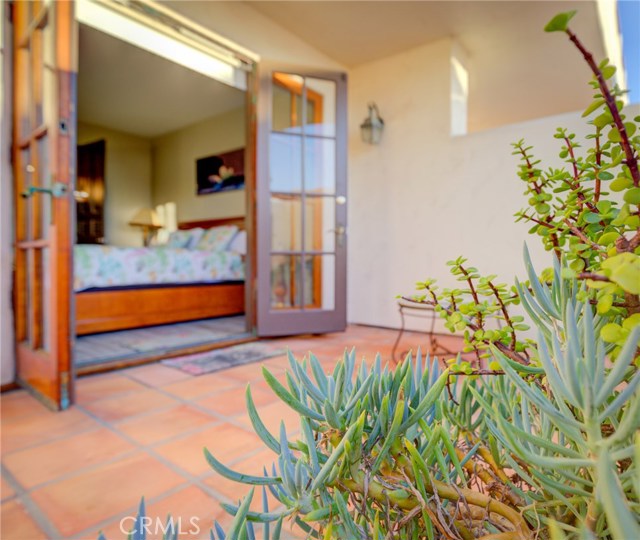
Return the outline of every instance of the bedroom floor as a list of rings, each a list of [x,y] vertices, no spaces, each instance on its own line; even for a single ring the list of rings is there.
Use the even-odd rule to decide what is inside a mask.
[[[106,363],[163,355],[173,350],[213,343],[241,336],[246,334],[245,317],[241,316],[224,317],[121,331],[103,333],[77,337],[74,348],[75,367],[83,367]]]
[[[64,413],[51,413],[22,389],[1,395],[2,427],[0,453],[2,464],[0,536],[3,540],[73,539],[95,540],[101,528],[109,540],[127,538],[121,527],[128,531],[140,497],[145,494],[148,515],[163,521],[170,512],[188,530],[190,517],[199,520],[200,534],[182,534],[185,540],[209,539],[208,528],[215,517],[228,526],[230,519],[219,506],[220,501],[233,502],[249,490],[215,474],[208,466],[201,450],[206,446],[224,462],[243,472],[258,474],[276,458],[255,435],[247,415],[244,396],[247,383],[251,382],[258,411],[270,431],[276,431],[282,419],[293,433],[298,427],[297,415],[276,397],[263,380],[260,366],[265,365],[282,381],[288,361],[284,355],[206,375],[192,376],[157,363],[77,379],[77,403]],[[378,351],[387,362],[398,331],[350,325],[344,333],[276,339],[263,342],[266,347],[289,348],[299,358],[312,349],[326,369],[331,370],[346,348],[356,347],[358,356],[372,361]],[[403,337],[401,350],[429,344],[426,334],[410,332]],[[460,337],[437,336],[442,345],[453,351],[461,349]],[[303,538],[286,525],[284,538]],[[156,540],[163,535],[152,534],[148,540]]]

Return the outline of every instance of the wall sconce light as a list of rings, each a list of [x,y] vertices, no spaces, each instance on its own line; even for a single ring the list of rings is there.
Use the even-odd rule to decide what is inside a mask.
[[[374,102],[368,103],[369,115],[360,126],[361,130],[361,137],[363,142],[375,145],[379,144],[381,140],[384,127],[384,122],[380,117],[377,106]]]

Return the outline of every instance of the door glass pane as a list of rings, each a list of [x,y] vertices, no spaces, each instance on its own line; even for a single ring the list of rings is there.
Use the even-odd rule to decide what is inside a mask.
[[[300,192],[302,189],[302,164],[301,160],[302,152],[302,141],[300,137],[273,133],[270,138],[270,160],[269,164],[270,172],[270,187],[271,191],[285,192],[289,193],[294,192]]]
[[[42,252],[42,272],[41,276],[42,282],[42,317],[41,340],[41,348],[47,351],[50,351],[50,323],[49,318],[51,314],[51,297],[52,293],[51,282],[50,261],[48,248],[45,248],[41,250]]]
[[[300,274],[301,256],[283,255],[276,255],[271,257],[271,309],[283,309],[300,308],[302,295]]]
[[[32,240],[32,221],[31,217],[32,213],[33,197],[22,198],[18,204],[21,206],[22,211],[26,213],[25,218],[19,217],[17,223],[18,230],[17,235],[18,240]],[[17,188],[20,192],[27,192],[29,187],[34,183],[33,172],[34,170],[31,164],[31,153],[29,148],[20,151],[20,171],[21,181]]]
[[[271,251],[298,251],[302,249],[301,243],[302,221],[301,200],[300,196],[288,195],[272,195],[271,201],[272,243]]]
[[[31,251],[33,255],[33,273],[31,276],[32,280],[29,285],[32,290],[32,298],[31,302],[32,306],[32,334],[31,345],[34,349],[38,349],[42,348],[43,325],[44,325],[43,316],[43,280],[46,272],[43,263],[43,254],[41,249],[36,248]]]
[[[301,98],[303,90],[304,79],[299,76],[282,73],[273,73],[272,123],[272,131],[300,132],[302,124],[302,115]]]
[[[314,251],[333,252],[335,249],[335,201],[334,197],[307,197],[305,200],[305,251]]]
[[[304,143],[304,167],[305,191],[308,193],[318,193],[331,194],[335,193],[336,174],[335,139],[327,139],[307,137]]]
[[[44,137],[37,140],[38,163],[38,185],[45,187],[52,187],[47,172],[49,168],[48,158],[49,142],[49,137]],[[46,237],[48,233],[48,228],[51,222],[51,209],[53,202],[53,197],[44,194],[35,196],[40,204],[40,228],[39,235]]]
[[[304,304],[305,308],[330,310],[334,309],[335,303],[335,255],[310,255],[312,256],[305,256],[304,273]]]
[[[305,127],[305,133],[309,135],[319,135],[329,137],[335,137],[336,131],[336,86],[334,81],[312,78],[305,78],[308,106],[307,115],[307,124]]]
[[[37,127],[43,124],[43,82],[42,53],[43,49],[42,44],[43,35],[41,30],[35,30],[32,36],[31,43],[31,49],[32,53],[31,57],[33,73],[33,105],[35,110],[34,127]]]

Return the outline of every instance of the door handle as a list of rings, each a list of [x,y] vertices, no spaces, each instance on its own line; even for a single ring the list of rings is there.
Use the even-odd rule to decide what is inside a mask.
[[[28,198],[37,193],[41,193],[48,194],[55,198],[59,198],[63,197],[67,194],[68,190],[67,185],[60,182],[54,182],[50,187],[28,186],[26,190],[21,193],[22,198]]]
[[[338,246],[342,247],[344,244],[344,238],[346,234],[346,227],[342,225],[338,225],[335,229],[331,229],[326,232],[331,232],[335,233],[338,245]]]

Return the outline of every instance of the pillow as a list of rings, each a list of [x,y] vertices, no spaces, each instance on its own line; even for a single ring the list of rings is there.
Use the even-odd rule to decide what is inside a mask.
[[[194,249],[204,234],[204,229],[200,228],[193,228],[195,229],[183,230],[178,230],[170,233],[166,246],[168,247],[175,248]]]
[[[235,236],[231,240],[227,248],[228,251],[237,253],[242,255],[246,255],[247,251],[247,234],[245,230],[239,230]]]
[[[195,247],[200,250],[217,251],[226,251],[233,237],[238,232],[238,227],[234,225],[226,225],[224,226],[216,227],[206,230]]]

